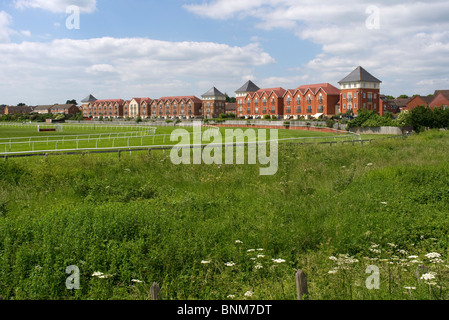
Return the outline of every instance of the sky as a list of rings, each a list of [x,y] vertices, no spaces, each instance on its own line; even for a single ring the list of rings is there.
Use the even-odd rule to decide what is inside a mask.
[[[52,0],[0,0],[0,104],[15,105],[22,102],[31,105],[62,103],[74,99],[79,102],[91,93],[98,99],[131,99],[135,97],[149,97],[155,99],[166,96],[202,95],[214,86],[231,97],[246,81],[251,80],[261,88],[282,87],[286,89],[293,89],[305,84],[328,83],[337,86],[339,81],[360,65],[382,82],[381,93],[394,96],[419,94],[424,95],[432,94],[436,90],[449,89],[449,0],[416,1],[412,0],[345,0],[335,1],[313,0]]]

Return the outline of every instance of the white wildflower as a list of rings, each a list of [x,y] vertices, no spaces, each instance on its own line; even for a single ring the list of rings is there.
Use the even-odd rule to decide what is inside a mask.
[[[432,252],[425,255],[425,256],[430,259],[436,258],[440,258],[441,256],[440,254],[435,252]]]
[[[238,244],[243,244],[243,242],[239,240],[236,240],[235,243]]]
[[[262,254],[259,254],[258,256],[257,254],[257,258],[263,258],[266,256]]]
[[[263,267],[264,266],[257,264],[259,265],[257,265],[253,268],[258,269],[262,269]]]
[[[233,294],[229,295],[228,294],[227,298],[234,299],[235,297],[235,295],[231,295]]]
[[[416,290],[416,287],[404,287],[405,289],[410,290]]]
[[[136,279],[132,279],[131,282],[138,283],[143,283],[143,281]]]
[[[99,271],[95,272],[91,275],[94,277],[99,277],[103,275],[103,273],[101,272],[97,272]]]
[[[224,264],[229,267],[235,266],[235,263],[231,261],[232,262],[228,262]]]
[[[245,292],[244,296],[249,297],[250,297],[255,293],[251,291],[246,291],[248,292]]]
[[[434,272],[431,272],[429,273],[424,274],[421,276],[421,280],[429,281],[435,279],[435,274]]]
[[[202,259],[201,264],[208,264],[212,261],[203,260]]]
[[[277,263],[282,263],[286,261],[280,258],[278,259],[272,259],[273,261]]]

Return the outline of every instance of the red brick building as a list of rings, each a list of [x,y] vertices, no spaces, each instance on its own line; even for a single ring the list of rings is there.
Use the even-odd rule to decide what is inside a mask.
[[[246,118],[253,118],[255,119],[262,118],[267,115],[274,117],[279,119],[283,117],[284,111],[284,95],[286,92],[286,90],[280,87],[275,88],[260,89],[253,93],[247,93],[244,99],[239,99],[243,104],[238,106],[239,112]]]
[[[115,118],[115,119],[124,117],[124,105],[125,101],[121,99],[108,99],[106,100],[97,100],[90,103],[82,107],[83,117],[88,118],[100,118],[101,116],[105,118]]]
[[[436,90],[434,96],[433,100],[429,103],[429,106],[431,109],[440,108],[446,109],[449,108],[449,90]]]
[[[159,99],[153,100],[151,104],[151,117],[153,118],[170,119],[174,118],[185,119],[191,119],[199,117],[202,117],[202,100],[194,96],[175,96],[173,97],[163,97]]]
[[[411,98],[410,98],[405,107],[402,108],[402,112],[403,111],[407,110],[410,111],[414,109],[419,106],[423,106],[428,107],[431,102],[434,98],[433,96],[415,96]]]
[[[322,83],[320,84],[304,85],[292,90],[287,90],[284,96],[284,119],[298,119],[302,117],[307,118],[318,118],[322,116],[330,116],[335,115],[338,103],[340,99],[340,90],[328,83]]]
[[[254,93],[261,89],[251,81],[249,79],[249,81],[245,83],[242,87],[237,90],[236,91],[236,116],[241,118],[245,117],[243,105],[244,105],[245,99],[249,93]]]
[[[224,114],[226,111],[226,95],[219,91],[217,88],[213,87],[209,91],[202,95],[202,115],[204,119],[209,119],[216,118],[220,116],[220,114]]]
[[[380,85],[382,82],[373,76],[363,68],[359,66],[346,77],[339,82],[341,91],[340,98],[340,108],[339,112],[344,114],[351,110],[356,115],[359,109],[373,110],[380,114],[383,114],[383,108],[381,108],[380,91]]]

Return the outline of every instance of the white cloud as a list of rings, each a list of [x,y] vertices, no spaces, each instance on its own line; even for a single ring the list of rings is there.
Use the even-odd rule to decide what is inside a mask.
[[[214,86],[225,92],[232,94],[243,82],[242,75],[251,74],[255,67],[274,63],[274,59],[256,44],[251,44],[241,47],[233,47],[223,44],[208,42],[171,42],[140,38],[104,38],[81,40],[62,39],[49,42],[29,42],[0,44],[0,59],[3,63],[0,72],[0,97],[8,97],[9,101],[0,101],[0,103],[15,104],[27,98],[26,103],[33,104],[53,103],[70,99],[82,99],[91,92],[98,98],[121,98],[125,99],[135,96],[158,98],[167,95],[195,95],[199,96]],[[208,81],[203,86],[199,88],[196,84],[202,81]]]
[[[67,8],[71,6],[76,6],[80,8],[80,12],[85,13],[90,13],[96,10],[96,0],[14,0],[14,4],[16,8],[21,9],[33,8],[37,8],[41,9],[55,13],[65,13]]]
[[[333,2],[322,0],[255,0],[249,1],[227,0],[216,0],[197,4],[183,6],[189,11],[200,16],[215,19],[246,19],[253,22],[256,28],[270,30],[278,28],[289,30],[303,40],[310,41],[320,46],[322,50],[314,59],[304,64],[303,72],[310,73],[311,81],[323,79],[323,75],[329,76],[329,82],[339,80],[359,65],[366,67],[370,72],[384,80],[384,89],[390,93],[408,89],[410,94],[419,91],[423,94],[433,93],[434,88],[429,81],[422,82],[423,79],[433,79],[434,83],[445,83],[449,72],[449,23],[447,17],[449,13],[449,2],[445,0],[420,1],[416,0],[379,0],[374,3],[369,0],[342,0]],[[373,3],[378,10],[379,29],[370,29],[365,25],[371,13],[366,11]]]
[[[15,32],[11,29],[9,27],[12,22],[12,18],[9,14],[4,11],[0,11],[0,43],[5,42],[9,42],[10,38],[10,35],[14,33]]]

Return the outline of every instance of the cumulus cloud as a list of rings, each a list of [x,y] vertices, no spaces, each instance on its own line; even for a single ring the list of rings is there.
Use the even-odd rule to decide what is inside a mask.
[[[12,18],[9,14],[4,11],[0,11],[0,43],[5,42],[9,42],[10,38],[10,35],[14,33],[14,31],[9,27],[12,22]]]
[[[430,86],[430,81],[421,82],[425,79],[434,79],[433,84],[447,85],[446,76],[449,72],[449,23],[447,17],[449,13],[449,2],[445,0],[420,1],[416,0],[377,0],[374,7],[371,0],[343,0],[332,2],[321,0],[253,0],[249,1],[229,0],[214,0],[196,4],[184,5],[185,9],[199,16],[214,19],[250,19],[256,28],[269,30],[276,29],[287,29],[301,39],[312,42],[322,47],[320,54],[303,65],[303,70],[311,75],[330,76],[329,80],[337,81],[358,65],[362,65],[374,74],[384,79],[384,89],[394,91],[406,87],[411,92],[432,93],[435,88]],[[379,25],[372,27],[373,21]]]
[[[14,0],[14,4],[16,8],[21,9],[33,8],[37,8],[41,9],[55,13],[61,13],[66,12],[66,9],[71,6],[76,6],[80,8],[80,12],[85,13],[90,13],[96,10],[96,0]]]
[[[256,44],[239,47],[234,47],[224,44],[208,42],[174,42],[154,40],[145,38],[103,38],[83,40],[62,39],[45,42],[0,43],[0,58],[2,65],[0,72],[0,96],[10,96],[12,101],[0,103],[18,103],[22,96],[28,97],[30,104],[44,104],[76,98],[81,99],[91,92],[98,98],[129,98],[128,95],[157,98],[166,95],[201,95],[213,86],[217,86],[224,92],[233,93],[243,82],[242,75],[252,74],[254,67],[275,63],[274,59]],[[198,87],[197,82],[204,86]],[[205,80],[210,84],[205,85]]]

